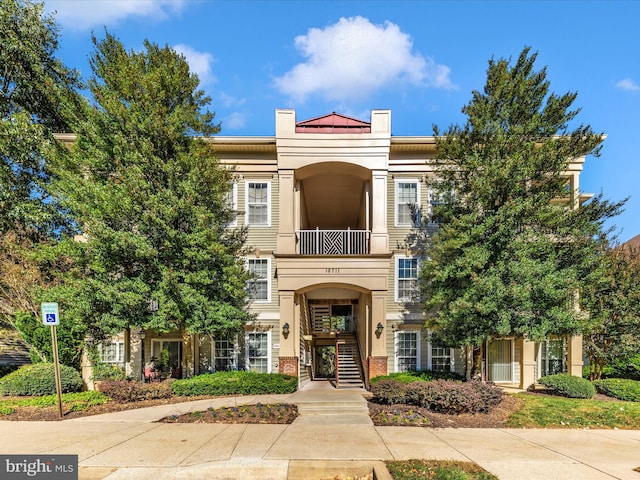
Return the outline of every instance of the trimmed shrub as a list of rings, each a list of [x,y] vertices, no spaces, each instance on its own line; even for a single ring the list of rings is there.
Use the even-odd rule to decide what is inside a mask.
[[[173,391],[171,385],[172,381],[146,383],[144,384],[138,381],[116,380],[101,381],[99,390],[113,400],[120,403],[124,403],[165,398],[169,398],[173,396]]]
[[[501,402],[504,394],[500,388],[492,384],[473,381],[462,383],[444,380],[437,380],[432,382],[416,382],[407,385],[407,396],[409,403],[426,408],[436,412],[450,414],[473,413],[487,413]]]
[[[622,360],[610,365],[605,366],[603,370],[603,378],[612,378],[636,380],[640,380],[640,353],[623,361]]]
[[[583,378],[566,374],[556,374],[543,377],[539,379],[539,383],[552,390],[554,394],[561,396],[572,398],[583,398],[587,399],[593,397],[595,393],[595,387],[590,381]]]
[[[373,401],[377,403],[390,405],[395,404],[403,404],[407,403],[407,384],[395,379],[380,377],[382,379],[371,385],[371,391],[373,395]],[[417,382],[421,384],[426,382]]]
[[[464,381],[465,377],[455,372],[449,372],[425,370],[419,370],[421,371],[400,372],[388,374],[389,375],[375,377],[371,379],[371,384],[374,384],[385,379],[391,379],[399,381],[399,382],[408,383],[414,382],[419,380],[426,381],[431,381],[439,379],[450,380]]]
[[[193,396],[204,395],[211,396],[234,395],[263,394],[284,394],[296,392],[297,386],[297,377],[281,374],[268,374],[244,371],[232,371],[230,372],[221,372],[199,375],[189,379],[176,380],[172,385],[173,391],[176,395],[185,396]]]
[[[3,377],[16,370],[21,366],[17,365],[0,365],[0,378]]]
[[[621,379],[609,378],[611,379],[606,379],[594,381],[593,383],[597,391],[602,394],[626,401],[640,402],[640,381],[625,379]]]
[[[427,408],[436,412],[450,414],[473,413],[487,413],[502,401],[504,393],[500,388],[492,384],[483,383],[478,381],[460,382],[447,380],[421,381],[415,381],[411,383],[403,383],[397,380],[385,379],[379,381],[370,388],[373,394],[373,401],[383,404],[404,404]]]
[[[0,395],[32,396],[51,395],[56,393],[55,376],[55,371],[53,363],[42,363],[36,364],[26,365],[0,379]],[[64,365],[60,365],[60,372],[62,393],[80,391],[82,384],[82,379],[78,371],[71,367]]]

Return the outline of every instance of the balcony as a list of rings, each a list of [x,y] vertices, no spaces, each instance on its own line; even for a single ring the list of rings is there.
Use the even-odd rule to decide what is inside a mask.
[[[304,255],[365,255],[369,253],[369,244],[370,230],[321,230],[318,228],[314,230],[301,230],[297,231],[299,242],[299,254]]]

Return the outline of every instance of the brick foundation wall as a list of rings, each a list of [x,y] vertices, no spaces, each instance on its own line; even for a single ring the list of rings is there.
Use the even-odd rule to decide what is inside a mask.
[[[279,359],[279,373],[298,377],[298,373],[299,357],[284,357],[280,356]]]
[[[377,356],[375,357],[368,357],[368,367],[369,379],[378,376],[383,375],[387,375],[387,366],[388,356]]]

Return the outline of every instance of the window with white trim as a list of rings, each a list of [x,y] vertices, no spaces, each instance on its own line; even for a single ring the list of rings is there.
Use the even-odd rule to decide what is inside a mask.
[[[266,226],[270,226],[270,182],[258,181],[246,182],[246,225]]]
[[[435,345],[431,345],[431,367],[430,367],[432,371],[447,372],[451,371],[452,362],[451,349],[447,347],[444,347]]]
[[[210,336],[199,336],[199,373],[219,371],[232,371],[238,369],[238,355],[236,342],[232,339],[214,339]]]
[[[232,227],[237,225],[237,213],[238,208],[237,197],[237,183],[233,182],[230,189],[226,192],[226,202],[228,207],[233,210],[234,214],[233,220],[227,225]]]
[[[565,338],[548,338],[542,342],[540,347],[541,351],[540,360],[540,376],[544,376],[567,372],[567,344]]]
[[[100,361],[104,363],[124,363],[124,342],[120,341],[114,342],[105,342],[99,345]]]
[[[397,331],[395,334],[395,368],[396,372],[413,371],[420,369],[420,352],[419,331]]]
[[[247,288],[252,297],[254,302],[270,302],[270,262],[268,258],[251,258],[247,260],[247,269],[252,274],[253,278],[248,281]]]
[[[246,369],[250,371],[254,371],[260,373],[270,373],[271,369],[270,332],[247,332],[245,337]]]
[[[395,181],[395,226],[414,226],[414,212],[412,212],[412,208],[416,209],[420,202],[419,194],[420,190],[419,185],[419,181],[414,179],[404,179]],[[416,216],[419,218],[419,211]]]
[[[419,300],[418,279],[419,261],[418,257],[409,257],[401,256],[396,258],[396,302],[407,302]]]

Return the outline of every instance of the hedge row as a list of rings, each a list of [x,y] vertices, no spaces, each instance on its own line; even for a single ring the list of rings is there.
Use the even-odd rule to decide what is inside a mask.
[[[53,363],[41,363],[23,366],[0,379],[0,395],[33,396],[51,395],[56,393],[55,376],[55,371]],[[78,371],[71,367],[64,365],[60,365],[60,373],[62,393],[73,392],[79,392],[82,386],[82,379]]]
[[[243,371],[234,371],[230,372],[221,372],[199,375],[189,379],[177,380],[172,384],[173,390],[176,395],[187,396],[210,395],[214,396],[225,395],[270,394],[283,394],[296,392],[297,386],[297,377],[281,374],[265,374]]]
[[[592,398],[595,394],[595,387],[590,381],[583,378],[564,373],[562,374],[558,374],[546,376],[539,379],[539,383],[552,390],[554,394],[561,396],[572,398]]]
[[[608,379],[598,380],[593,382],[596,389],[599,393],[625,401],[640,402],[640,381],[625,379],[619,379],[612,378]]]
[[[454,372],[423,370],[418,371],[402,372],[391,373],[387,375],[375,377],[371,379],[371,384],[374,384],[383,380],[388,379],[396,380],[405,383],[410,383],[418,380],[427,381],[431,381],[439,379],[462,381],[466,378],[464,376]]]
[[[436,412],[451,414],[472,413],[486,413],[490,411],[501,402],[504,394],[501,389],[492,384],[484,383],[477,381],[459,382],[444,380],[437,380],[429,382],[417,381],[410,383],[405,383],[392,379],[386,379],[373,384],[371,388],[374,402],[386,404],[407,404],[427,408]]]

